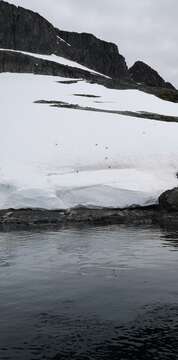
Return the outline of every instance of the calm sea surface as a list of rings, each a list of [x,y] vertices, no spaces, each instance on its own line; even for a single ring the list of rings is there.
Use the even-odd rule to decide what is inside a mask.
[[[110,227],[94,227],[72,228],[55,232],[18,232],[0,233],[0,360],[73,360],[170,360],[178,360],[178,233],[165,231],[156,228],[124,227],[112,226]]]

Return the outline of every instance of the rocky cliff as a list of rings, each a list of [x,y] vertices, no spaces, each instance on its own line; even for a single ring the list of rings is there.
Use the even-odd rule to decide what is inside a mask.
[[[0,1],[0,48],[3,49],[11,49],[41,54],[55,54],[77,62],[89,68],[108,76],[112,79],[110,86],[111,88],[113,85],[114,80],[116,89],[119,81],[126,81],[133,89],[134,83],[138,89],[138,82],[142,85],[156,88],[175,89],[172,85],[164,81],[157,72],[142,62],[136,62],[129,70],[124,57],[120,54],[116,45],[99,39],[92,34],[63,31],[56,28],[40,15],[32,11],[19,7],[15,6],[4,1]],[[29,59],[28,55],[21,56],[21,53],[13,55],[6,52],[3,55],[1,50],[0,59],[0,71],[34,72],[34,73],[62,75],[60,66],[55,65],[51,62],[40,62],[35,66],[33,59]],[[78,77],[78,72],[76,72],[75,77]],[[67,73],[69,69],[67,70],[62,73]]]
[[[120,78],[129,77],[128,69],[126,63],[125,58],[121,55],[120,55],[117,47],[115,44],[104,41],[97,38],[93,34],[71,32],[56,30],[59,37],[65,40],[64,47],[58,49],[58,53],[63,56],[67,56],[67,57],[95,70],[116,79]]]
[[[0,1],[0,47],[2,48],[20,50],[45,54],[49,54],[53,53],[56,46],[56,34],[55,30],[51,24],[38,14],[20,7],[15,6],[3,1]]]
[[[54,53],[59,55],[76,61],[94,70],[98,71],[111,77],[122,78],[129,76],[126,63],[124,57],[119,54],[117,46],[114,44],[103,41],[90,34],[80,34],[67,32],[56,29],[46,20],[38,14],[20,7],[15,6],[3,1],[0,1],[0,48],[7,49],[12,49],[43,54],[50,54]]]

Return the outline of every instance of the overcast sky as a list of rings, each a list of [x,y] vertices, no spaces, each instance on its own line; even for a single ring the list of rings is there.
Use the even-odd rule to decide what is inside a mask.
[[[38,11],[56,26],[62,29],[81,32],[90,32],[103,39],[114,42],[118,45],[120,53],[125,56],[129,66],[133,64],[136,60],[143,60],[153,67],[167,80],[178,86],[178,0],[9,0],[9,2]]]

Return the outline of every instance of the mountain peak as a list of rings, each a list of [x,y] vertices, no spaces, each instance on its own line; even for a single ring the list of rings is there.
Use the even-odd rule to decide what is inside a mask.
[[[133,80],[138,83],[141,83],[148,86],[153,87],[158,87],[163,88],[174,89],[173,85],[167,82],[159,75],[157,71],[156,71],[147,64],[141,61],[136,61],[134,65],[129,69],[129,72]]]

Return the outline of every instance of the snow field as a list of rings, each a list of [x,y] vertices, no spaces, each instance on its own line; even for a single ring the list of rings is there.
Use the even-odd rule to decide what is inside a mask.
[[[50,107],[45,104],[35,104],[34,101],[42,99],[61,101],[78,104],[82,106],[97,106],[108,109],[157,112],[166,115],[178,115],[178,105],[163,101],[151,95],[134,90],[110,90],[98,85],[89,84],[84,81],[80,81],[75,84],[65,84],[57,83],[68,79],[55,77],[31,75],[27,74],[0,74],[1,90],[0,103],[1,109],[0,160],[0,208],[40,207],[52,209],[57,208],[67,208],[79,205],[94,206],[127,207],[135,204],[142,205],[155,203],[161,192],[177,185],[177,179],[175,175],[178,169],[178,124],[155,121],[111,114]],[[78,93],[99,96],[101,98],[88,98],[73,96]],[[98,105],[97,100],[102,101]]]

